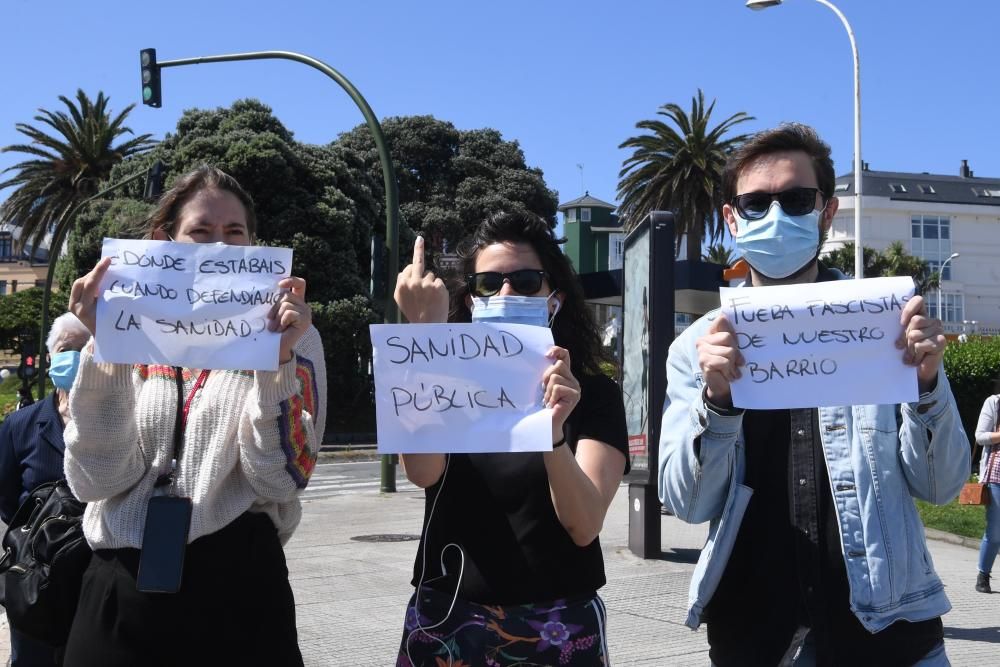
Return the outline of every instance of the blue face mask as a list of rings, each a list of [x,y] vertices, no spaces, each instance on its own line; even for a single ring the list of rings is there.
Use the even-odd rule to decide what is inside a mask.
[[[490,297],[473,297],[472,322],[516,324],[524,324],[538,326],[549,326],[560,308],[560,302],[556,299],[556,308],[550,318],[549,311],[549,303],[553,296],[545,297],[534,297],[514,295],[505,296],[497,295]]]
[[[755,270],[768,278],[779,279],[788,277],[808,264],[816,257],[819,241],[819,224],[820,211],[816,210],[802,216],[788,216],[776,200],[771,205],[766,216],[760,220],[746,221],[734,210],[733,214],[737,222],[736,248]]]
[[[80,351],[61,351],[53,354],[51,358],[51,362],[48,374],[56,388],[68,391],[72,386],[78,371],[80,359]]]

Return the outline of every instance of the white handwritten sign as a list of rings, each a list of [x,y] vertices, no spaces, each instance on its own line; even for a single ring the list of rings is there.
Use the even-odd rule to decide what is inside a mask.
[[[903,365],[903,351],[895,348],[895,341],[902,334],[901,311],[915,291],[910,277],[894,277],[747,288],[721,288],[722,311],[736,331],[738,346],[746,362],[740,379],[731,384],[733,403],[736,407],[764,409],[874,404],[892,404],[918,400],[918,387],[915,367]]]
[[[114,258],[103,280],[97,306],[96,359],[102,362],[159,364],[208,369],[277,370],[280,334],[267,330],[267,314],[283,294],[276,284],[290,273],[292,257],[291,249],[105,238],[101,256]]]
[[[551,410],[543,407],[542,373],[553,362],[544,355],[554,343],[548,327],[475,323],[453,324],[370,325],[374,357],[378,446],[380,453],[472,453],[552,450]]]

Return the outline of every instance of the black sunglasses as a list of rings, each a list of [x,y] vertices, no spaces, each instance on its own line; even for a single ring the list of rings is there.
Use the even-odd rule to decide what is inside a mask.
[[[523,269],[507,273],[492,271],[480,272],[466,275],[466,280],[470,291],[473,295],[481,297],[489,297],[497,294],[502,290],[505,280],[509,280],[514,291],[523,295],[531,295],[536,293],[541,289],[543,280],[546,275],[543,270]]]
[[[816,194],[820,192],[819,188],[803,187],[796,187],[780,192],[771,193],[765,192],[754,192],[737,195],[732,199],[731,203],[742,218],[749,221],[758,220],[765,217],[772,203],[776,199],[784,212],[790,216],[798,216],[807,214],[815,209]]]

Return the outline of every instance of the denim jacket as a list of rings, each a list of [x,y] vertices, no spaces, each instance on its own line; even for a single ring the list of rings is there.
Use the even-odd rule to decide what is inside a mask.
[[[864,405],[819,408],[819,426],[850,588],[850,608],[869,631],[878,632],[897,620],[919,621],[941,616],[951,608],[926,546],[923,527],[911,496],[937,504],[948,503],[958,494],[970,471],[970,449],[949,384],[942,368],[934,389],[914,403],[901,405],[902,425],[897,431],[896,405]],[[690,584],[687,626],[696,629],[725,569],[753,490],[744,484],[745,463],[742,413],[724,416],[705,404],[696,343],[720,311],[714,310],[698,320],[672,343],[667,362],[668,383],[659,446],[659,496],[664,505],[680,519],[690,523],[712,522]]]

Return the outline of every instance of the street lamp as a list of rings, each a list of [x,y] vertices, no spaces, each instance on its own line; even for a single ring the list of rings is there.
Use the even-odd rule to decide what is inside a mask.
[[[852,49],[854,69],[854,151],[855,203],[854,209],[855,227],[855,279],[863,279],[863,251],[861,239],[862,179],[861,142],[860,137],[861,118],[860,109],[860,82],[859,57],[855,39],[851,26],[842,12],[828,0],[815,0],[832,10],[838,17],[846,29]],[[746,7],[753,10],[761,10],[781,4],[783,0],[747,0]]]
[[[956,252],[950,255],[941,265],[939,272],[938,288],[937,293],[937,310],[936,314],[938,319],[944,321],[941,308],[942,304],[942,280],[944,279],[945,269],[948,263],[953,259],[960,257],[960,253]]]

